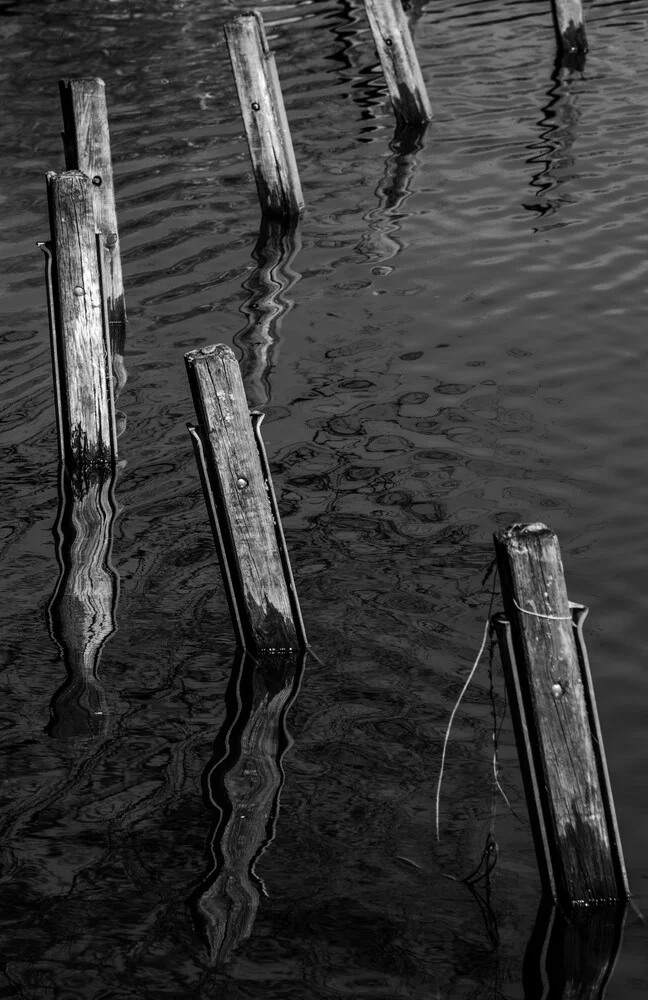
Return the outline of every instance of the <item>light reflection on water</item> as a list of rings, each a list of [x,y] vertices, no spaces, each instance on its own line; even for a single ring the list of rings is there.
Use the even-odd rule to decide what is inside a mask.
[[[457,715],[444,782],[441,845],[433,842],[433,793],[444,726],[478,647],[488,606],[492,531],[514,520],[546,520],[560,536],[571,597],[589,604],[588,644],[631,886],[642,904],[646,826],[642,813],[646,695],[639,655],[645,573],[642,423],[645,295],[646,2],[607,3],[587,8],[590,54],[582,73],[555,67],[550,13],[542,5],[516,1],[415,8],[417,46],[436,116],[427,133],[408,148],[397,137],[360,4],[350,2],[262,5],[284,90],[308,212],[281,262],[260,247],[256,198],[221,29],[242,4],[107,2],[0,4],[2,136],[2,413],[4,529],[2,802],[5,987],[32,997],[268,996],[522,996],[521,963],[539,899],[529,830],[491,792],[492,711],[504,712],[497,660],[492,701],[485,666]],[[227,613],[186,424],[193,413],[181,355],[211,341],[243,345],[254,318],[267,321],[270,360],[255,384],[308,634],[324,664],[310,663],[289,719],[292,738],[275,838],[257,866],[270,897],[260,901],[253,932],[224,969],[211,969],[186,902],[205,871],[209,822],[199,784],[224,718],[233,649]],[[44,172],[62,168],[57,78],[85,75],[106,79],[130,329],[118,499],[112,558],[122,583],[116,630],[103,649],[100,673],[111,726],[89,748],[47,737],[48,704],[66,674],[47,630],[47,609],[58,575],[53,531],[57,505],[56,444],[42,267],[34,243],[48,236]],[[485,845],[496,803],[498,853],[487,920],[464,886],[445,877],[473,871]],[[639,931],[633,923],[607,997],[632,997],[647,985]],[[500,736],[500,778],[517,813],[524,811],[512,732],[507,721]]]

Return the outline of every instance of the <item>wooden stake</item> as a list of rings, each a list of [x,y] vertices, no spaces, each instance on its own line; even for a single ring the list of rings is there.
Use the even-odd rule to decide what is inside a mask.
[[[495,619],[507,680],[521,762],[534,829],[539,866],[545,890],[561,903],[576,906],[607,903],[628,897],[628,888],[585,648],[577,636],[567,595],[557,536],[542,524],[514,525],[494,536],[506,618]]]
[[[104,82],[98,78],[59,80],[59,86],[64,126],[62,135],[67,170],[77,170],[91,177],[96,229],[101,233],[106,253],[106,265],[104,269],[105,291],[116,385],[114,395],[118,395],[126,380],[126,373],[123,359],[124,355],[127,323],[114,189],[110,142]]]
[[[53,273],[54,368],[59,402],[62,457],[75,496],[82,496],[90,483],[113,476],[116,452],[114,414],[110,372],[110,345],[104,333],[104,303],[101,286],[90,179],[80,172],[71,171],[61,174],[47,173],[47,185],[54,268]]]
[[[238,642],[252,652],[298,650],[306,645],[299,609],[270,478],[248,410],[239,366],[231,349],[223,344],[191,351],[185,355],[188,375],[200,428],[190,428],[197,446],[197,455]]]
[[[257,10],[243,14],[227,24],[224,29],[234,75],[262,212],[271,216],[284,217],[297,215],[305,208],[287,119],[274,59],[269,49],[261,15]]]
[[[581,0],[552,0],[554,21],[559,43],[563,50],[568,53],[586,53],[588,48]]]
[[[375,45],[382,67],[395,115],[399,123],[409,125],[420,125],[431,121],[433,115],[406,17],[400,0],[365,0],[365,6]]]

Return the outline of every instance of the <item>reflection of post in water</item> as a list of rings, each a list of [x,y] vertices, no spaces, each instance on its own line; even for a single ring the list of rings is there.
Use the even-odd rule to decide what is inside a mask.
[[[538,122],[538,141],[529,145],[532,155],[525,161],[535,169],[529,184],[537,198],[523,202],[523,207],[541,217],[556,212],[569,196],[559,193],[560,186],[565,180],[564,172],[573,166],[572,150],[579,114],[574,104],[570,83],[575,78],[574,67],[567,66],[564,55],[558,53],[551,76],[551,85],[547,92],[548,100],[542,110],[542,116]]]
[[[262,881],[255,871],[256,863],[274,837],[283,778],[282,758],[290,743],[285,723],[287,713],[297,693],[306,658],[306,653],[279,654],[263,653],[256,660],[242,651],[237,654],[226,696],[227,716],[221,731],[215,742],[213,755],[203,774],[203,791],[205,803],[215,816],[209,843],[210,871],[191,896],[191,905],[195,918],[206,934],[212,962],[221,964],[227,961],[236,947],[250,936],[259,904],[260,892],[266,892]]]
[[[110,373],[110,344],[100,269],[101,251],[96,235],[89,178],[76,171],[60,174],[48,174],[48,192],[52,238],[47,261],[47,283],[60,462],[60,506],[56,529],[60,576],[50,607],[51,632],[62,651],[68,678],[52,698],[49,734],[61,738],[92,736],[106,732],[107,718],[104,694],[96,673],[102,646],[115,629],[114,618],[119,578],[109,563],[115,510],[113,495],[116,454],[116,435]]]
[[[526,950],[523,969],[524,1000],[560,1000],[578,997],[603,1000],[621,945],[627,906],[625,902],[605,907],[575,907],[565,912],[556,906],[545,896],[541,901],[534,928]]]
[[[258,266],[242,285],[250,294],[240,310],[248,319],[246,327],[233,338],[242,355],[239,362],[247,399],[251,408],[261,407],[271,400],[270,373],[276,364],[283,316],[292,309],[293,301],[288,294],[301,276],[291,266],[301,246],[298,219],[275,220],[263,217],[258,239],[252,256]]]
[[[379,205],[365,214],[364,219],[370,224],[368,229],[355,250],[363,260],[377,263],[392,259],[403,249],[403,244],[397,235],[407,214],[401,208],[411,193],[411,189],[418,167],[417,155],[424,147],[424,141],[427,125],[416,128],[397,128],[390,146],[391,155],[386,157],[384,174],[376,189]]]
[[[108,721],[106,698],[97,673],[102,646],[115,630],[115,614],[118,597],[119,578],[110,561],[114,515],[113,477],[110,473],[94,477],[80,494],[75,495],[63,465],[60,474],[59,513],[56,529],[60,575],[49,609],[52,636],[61,649],[67,674],[66,680],[53,696],[51,703],[51,717],[47,729],[49,735],[58,738],[89,737],[101,735],[106,732]]]

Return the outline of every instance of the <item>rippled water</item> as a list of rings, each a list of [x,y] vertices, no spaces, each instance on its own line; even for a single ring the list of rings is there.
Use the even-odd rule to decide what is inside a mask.
[[[545,520],[559,535],[571,598],[589,605],[588,644],[630,883],[640,908],[646,899],[645,726],[648,689],[642,654],[646,586],[644,453],[648,106],[646,0],[594,3],[586,8],[591,53],[582,72],[556,68],[549,3],[494,0],[414,8],[417,47],[436,117],[420,143],[399,144],[361,5],[352,0],[261,5],[280,74],[308,211],[298,230],[278,243],[259,241],[259,212],[221,26],[245,6],[176,0],[1,0],[0,145],[3,570],[2,717],[2,996],[99,1000],[153,997],[522,997],[522,962],[539,901],[539,887],[510,720],[503,721],[499,742],[500,780],[514,812],[492,788],[492,730],[505,711],[499,663],[482,664],[453,727],[441,799],[441,841],[434,838],[434,799],[444,728],[480,643],[489,606],[493,531],[513,521]],[[57,454],[42,261],[34,243],[49,237],[44,172],[63,169],[57,79],[99,75],[106,81],[129,320],[119,475],[112,561],[120,582],[116,632],[106,640],[95,696],[109,721],[91,738],[67,740],[44,728],[66,672],[47,617],[56,585]],[[186,422],[194,418],[182,353],[213,341],[236,344],[245,356],[255,322],[275,334],[271,373],[248,378],[249,397],[266,412],[264,431],[308,634],[319,660],[257,677],[238,663]],[[252,932],[220,964],[210,961],[195,900],[207,891],[228,763],[247,730],[235,707],[245,700],[251,715],[269,699],[274,708],[266,744],[283,760],[259,819],[267,840],[246,890]],[[644,928],[631,916],[608,998],[643,996],[647,983]],[[454,879],[476,868],[491,830],[498,843],[497,863],[480,901]]]

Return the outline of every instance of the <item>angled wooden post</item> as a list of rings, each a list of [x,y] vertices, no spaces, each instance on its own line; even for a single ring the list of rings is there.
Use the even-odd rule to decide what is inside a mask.
[[[563,51],[567,53],[586,53],[588,48],[581,0],[552,0],[552,7],[558,42]]]
[[[365,0],[365,6],[378,56],[381,63],[393,109],[399,123],[405,125],[421,125],[430,122],[433,115],[405,13],[400,0]]]
[[[110,142],[104,81],[97,77],[73,80],[59,80],[59,86],[64,127],[62,134],[67,170],[79,170],[91,179],[95,224],[102,237],[105,250],[105,265],[103,269],[109,328],[115,376],[115,395],[118,395],[126,380],[124,357],[127,323],[115,199]]]
[[[505,613],[494,618],[503,661],[544,891],[564,905],[581,906],[611,903],[628,897],[628,887],[589,667],[581,629],[586,609],[568,601],[557,536],[543,524],[515,525],[494,535]]]
[[[261,414],[249,414],[239,366],[231,349],[223,344],[194,350],[184,355],[199,425],[191,430],[238,644],[252,652],[284,652],[307,647],[305,635],[268,466],[259,431]]]
[[[305,207],[282,95],[273,55],[270,51],[261,15],[257,10],[245,13],[226,24],[224,30],[234,75],[262,212],[270,216],[287,217],[298,215]]]

